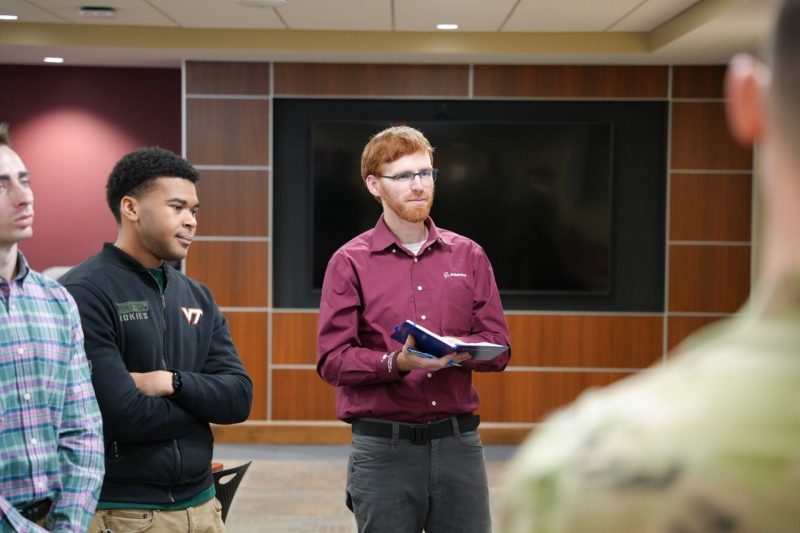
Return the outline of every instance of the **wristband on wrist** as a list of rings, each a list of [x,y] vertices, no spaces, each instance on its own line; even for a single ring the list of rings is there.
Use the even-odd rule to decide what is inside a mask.
[[[179,393],[182,388],[182,378],[181,374],[177,371],[172,371],[172,381],[173,395]]]

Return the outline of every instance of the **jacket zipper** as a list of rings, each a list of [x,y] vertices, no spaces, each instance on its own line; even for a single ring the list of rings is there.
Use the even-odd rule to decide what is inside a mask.
[[[163,324],[162,345],[165,348],[161,355],[163,368],[165,370],[170,370],[166,362],[165,353],[167,345],[167,327],[166,306],[165,295],[163,292],[161,295],[161,303]]]
[[[161,356],[161,361],[163,370],[170,370],[166,362],[167,335],[166,299],[165,295],[168,284],[168,279],[166,271],[164,271],[164,288],[162,292],[156,278],[150,274],[156,284],[160,294],[160,299],[163,329],[162,338],[162,344],[163,350]],[[172,503],[176,501],[172,492],[172,486],[176,484],[179,479],[182,468],[182,459],[177,439],[172,439],[172,447],[174,452],[176,464],[175,472],[173,478],[172,483],[168,489],[169,498]]]

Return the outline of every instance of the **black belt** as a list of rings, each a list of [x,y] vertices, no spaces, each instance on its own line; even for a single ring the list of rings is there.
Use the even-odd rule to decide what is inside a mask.
[[[37,522],[46,517],[52,505],[52,500],[48,498],[31,503],[19,509],[20,514],[27,520],[31,522]]]
[[[417,424],[399,423],[399,439],[409,440],[414,444],[426,444],[432,440],[454,435],[453,421],[449,418],[428,424]],[[373,421],[358,419],[353,421],[352,426],[353,433],[368,436],[389,438],[393,437],[393,422]],[[456,419],[460,433],[465,433],[477,429],[481,418],[477,415],[467,414],[457,416]]]

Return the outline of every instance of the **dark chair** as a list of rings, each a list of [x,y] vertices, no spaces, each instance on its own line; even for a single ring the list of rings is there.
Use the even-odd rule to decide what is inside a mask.
[[[239,466],[214,472],[213,474],[216,496],[222,506],[222,520],[225,522],[236,491],[247,470],[253,461],[251,461]]]

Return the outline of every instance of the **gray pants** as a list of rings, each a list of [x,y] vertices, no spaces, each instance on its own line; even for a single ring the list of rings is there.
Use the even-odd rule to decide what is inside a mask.
[[[373,437],[354,434],[349,460],[347,480],[347,505],[354,512],[359,533],[419,533],[423,531],[430,533],[486,533],[491,531],[491,519],[489,507],[488,482],[482,446],[478,430],[434,440],[426,444],[419,445],[397,438],[397,429],[394,438]]]

